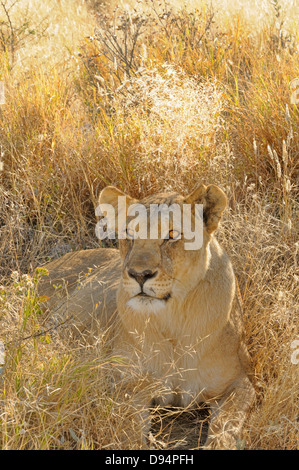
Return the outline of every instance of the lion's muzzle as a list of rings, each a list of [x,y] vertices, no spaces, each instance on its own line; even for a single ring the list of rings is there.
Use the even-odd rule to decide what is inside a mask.
[[[136,280],[142,289],[144,285],[147,280],[152,279],[157,276],[157,271],[154,272],[148,269],[141,272],[138,272],[133,269],[128,269],[128,276]]]

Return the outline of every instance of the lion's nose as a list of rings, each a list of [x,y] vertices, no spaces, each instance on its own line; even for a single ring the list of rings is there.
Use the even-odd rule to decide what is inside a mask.
[[[141,272],[138,272],[133,269],[128,269],[128,274],[130,277],[135,279],[140,285],[142,287],[146,281],[150,279],[155,277],[157,275],[157,271],[155,272],[154,272],[150,270],[145,270]]]

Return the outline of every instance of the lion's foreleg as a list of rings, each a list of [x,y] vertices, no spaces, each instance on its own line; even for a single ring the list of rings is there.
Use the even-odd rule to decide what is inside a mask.
[[[255,399],[255,391],[250,381],[247,376],[242,376],[233,383],[226,392],[224,396],[218,401],[216,400],[210,404],[212,413],[207,441],[205,444],[205,449],[238,449],[238,441],[241,436],[241,431],[248,412]]]

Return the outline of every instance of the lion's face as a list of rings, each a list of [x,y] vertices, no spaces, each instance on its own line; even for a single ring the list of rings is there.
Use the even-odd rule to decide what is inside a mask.
[[[204,187],[203,185],[186,198],[177,194],[159,194],[137,201],[146,208],[146,215],[147,232],[149,235],[153,221],[150,217],[150,207],[154,204],[165,204],[169,206],[173,204],[180,208],[182,219],[183,217],[183,205],[190,204],[193,208],[195,203],[203,205],[203,217],[201,247],[197,249],[185,249],[188,242],[185,237],[184,228],[178,231],[171,217],[166,231],[159,218],[157,231],[159,235],[157,239],[153,239],[149,236],[145,239],[138,239],[133,231],[128,228],[126,230],[126,238],[119,241],[122,264],[122,289],[127,305],[136,311],[147,313],[160,313],[174,302],[182,302],[188,294],[205,275],[209,265],[209,244],[211,236],[217,225],[226,203],[226,198],[223,192],[215,186]],[[116,203],[116,198],[123,194],[114,188],[108,187],[101,194],[100,203]],[[126,215],[126,226],[130,227],[131,216],[129,208],[138,202],[128,197],[127,198],[128,211]],[[195,226],[195,212],[191,210],[191,225]]]
[[[159,312],[174,301],[183,300],[189,289],[204,277],[208,264],[208,247],[209,235],[204,230],[204,242],[201,248],[197,250],[185,250],[186,241],[183,232],[175,231],[170,219],[169,228],[164,234],[160,222],[158,226],[159,238],[142,240],[134,238],[129,229],[125,240],[120,240],[120,252],[122,260],[122,282],[123,288],[129,297],[128,305],[135,310],[150,312]],[[183,200],[175,195],[156,195],[156,197],[141,201],[147,208],[148,219],[147,224],[149,234],[150,230],[149,203],[177,204],[181,207]],[[127,224],[130,221],[128,217]]]

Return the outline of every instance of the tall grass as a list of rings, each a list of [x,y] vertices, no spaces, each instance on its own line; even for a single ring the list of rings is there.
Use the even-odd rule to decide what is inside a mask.
[[[40,265],[69,251],[96,247],[94,210],[100,190],[107,184],[114,184],[137,198],[166,188],[188,193],[199,181],[218,184],[227,192],[230,203],[218,236],[232,258],[243,298],[246,335],[253,361],[258,400],[246,424],[244,435],[246,448],[293,449],[298,448],[298,365],[291,363],[292,342],[298,338],[298,277],[297,273],[298,237],[298,106],[290,103],[290,80],[299,77],[298,47],[299,31],[293,2],[263,2],[261,7],[251,2],[238,2],[237,8],[226,13],[227,1],[215,2],[213,8],[203,2],[190,3],[140,1],[104,17],[98,2],[68,1],[28,2],[21,0],[12,8],[5,2],[15,37],[13,45],[7,14],[0,8],[1,18],[6,24],[0,49],[0,79],[4,81],[6,104],[0,107],[0,259],[0,339],[7,344],[5,372],[0,378],[0,447],[4,449],[136,448],[139,444],[134,432],[134,390],[131,399],[126,391],[119,395],[111,389],[110,370],[105,358],[106,338],[97,338],[94,345],[64,341],[54,330],[50,331],[40,311],[36,290],[37,275],[25,276]]]

